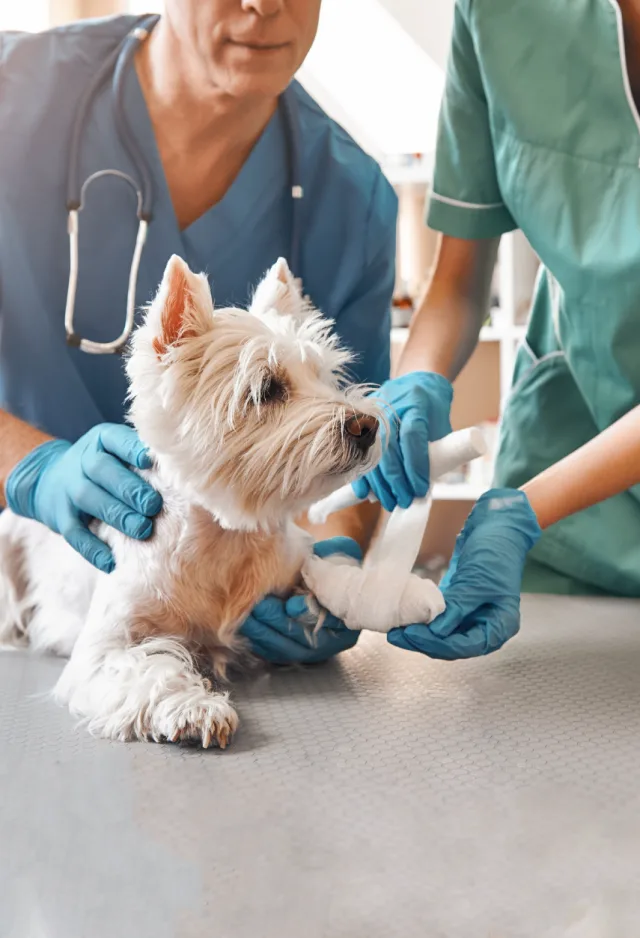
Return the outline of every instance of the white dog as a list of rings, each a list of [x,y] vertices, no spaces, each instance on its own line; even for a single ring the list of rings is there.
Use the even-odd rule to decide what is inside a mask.
[[[97,735],[120,740],[188,740],[225,747],[239,722],[226,693],[215,691],[197,663],[220,676],[242,646],[236,630],[256,602],[269,592],[285,594],[297,585],[303,562],[310,552],[310,538],[292,523],[313,502],[374,466],[381,453],[377,437],[379,406],[359,389],[344,390],[343,370],[349,359],[331,331],[331,322],[321,317],[303,298],[285,262],[279,259],[258,287],[249,310],[214,308],[206,276],[193,274],[180,258],[172,257],[143,324],[135,332],[127,369],[130,382],[130,419],[154,457],[154,468],[143,475],[163,494],[164,506],[149,542],[134,541],[103,525],[96,532],[112,547],[117,567],[110,576],[99,572],[44,526],[6,511],[0,516],[0,643],[29,641],[34,648],[71,656],[53,693]]]

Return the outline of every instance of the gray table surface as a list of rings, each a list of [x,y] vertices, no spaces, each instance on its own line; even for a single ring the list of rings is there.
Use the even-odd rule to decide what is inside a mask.
[[[199,752],[166,745],[117,744],[93,739],[44,696],[61,669],[61,661],[18,653],[0,654],[0,938],[407,938],[636,938],[640,933],[640,602],[526,597],[522,633],[500,653],[475,662],[439,663],[390,648],[380,636],[369,635],[335,663],[302,672],[281,672],[237,688],[235,696],[243,724],[230,750]]]

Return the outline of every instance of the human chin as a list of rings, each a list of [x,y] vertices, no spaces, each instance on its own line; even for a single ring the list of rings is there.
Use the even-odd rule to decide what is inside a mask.
[[[265,95],[280,95],[286,88],[296,71],[293,51],[289,46],[263,51],[244,46],[236,46],[229,49],[225,59],[226,82],[233,93],[259,93]]]

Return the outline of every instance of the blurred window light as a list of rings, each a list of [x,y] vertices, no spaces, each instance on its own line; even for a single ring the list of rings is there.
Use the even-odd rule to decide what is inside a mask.
[[[162,0],[136,0],[129,0],[128,5],[129,12],[133,14],[156,13],[162,12],[163,6]]]
[[[444,84],[444,74],[392,13],[376,0],[323,0],[317,39],[300,73],[301,81],[330,113],[333,100],[341,113],[334,116],[357,138],[364,134],[380,154],[427,153],[434,148],[439,108]]]
[[[0,0],[0,31],[20,31],[37,32],[48,28],[50,24],[50,0],[7,0]]]

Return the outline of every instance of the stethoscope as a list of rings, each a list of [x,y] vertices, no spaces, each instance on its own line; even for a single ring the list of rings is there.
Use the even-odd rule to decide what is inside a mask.
[[[90,354],[109,354],[122,352],[134,328],[136,292],[140,262],[152,216],[154,194],[151,171],[125,116],[124,99],[124,77],[136,51],[147,38],[160,17],[154,15],[143,17],[102,64],[80,102],[72,129],[67,184],[67,200],[70,267],[65,313],[65,330],[68,344]],[[98,342],[83,338],[74,331],[74,318],[79,268],[78,260],[79,214],[84,207],[87,190],[91,183],[104,176],[113,176],[124,181],[133,188],[137,199],[138,230],[129,275],[124,328],[117,338],[109,342]],[[81,184],[79,178],[80,154],[83,134],[91,107],[111,74],[112,80],[113,110],[118,136],[138,174],[138,181],[120,170],[106,169],[95,172]],[[278,104],[285,136],[292,215],[289,263],[296,276],[300,277],[300,256],[303,190],[301,168],[300,130],[295,94],[288,88],[280,97]]]

